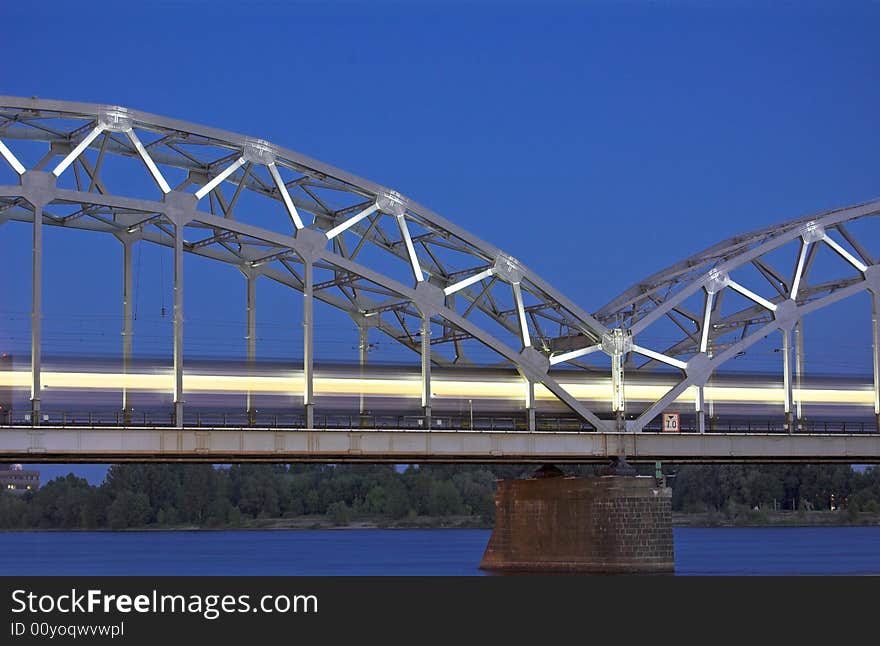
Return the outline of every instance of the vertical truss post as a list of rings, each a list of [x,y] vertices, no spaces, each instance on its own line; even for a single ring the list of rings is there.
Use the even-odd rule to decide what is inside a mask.
[[[365,420],[365,398],[363,385],[363,381],[365,377],[365,369],[368,361],[369,343],[368,326],[364,323],[358,323],[359,335],[359,364],[361,384],[359,399],[359,414],[361,417],[361,424],[363,427]]]
[[[871,295],[872,303],[872,335],[873,357],[874,397],[874,410],[878,433],[880,430],[880,317],[878,317],[878,295],[872,291]]]
[[[132,265],[134,240],[127,237],[122,240],[123,246],[123,328],[122,333],[123,341],[122,356],[123,372],[122,405],[123,421],[124,425],[131,425],[132,408],[128,386],[128,376],[131,365],[133,338],[133,318],[132,314],[133,304],[133,271]]]
[[[612,386],[612,409],[615,419],[615,429],[618,433],[626,431],[625,411],[624,372],[624,361],[627,354],[632,350],[633,344],[631,335],[620,328],[616,328],[604,334],[601,341],[602,350],[611,358]]]
[[[422,313],[421,330],[421,401],[426,429],[430,430],[431,426],[431,324],[430,311]]]
[[[184,226],[182,221],[176,221],[174,227],[173,274],[173,354],[174,388],[173,400],[174,412],[174,425],[178,428],[183,428],[183,411],[184,407],[183,390],[183,246]]]
[[[525,385],[526,393],[525,397],[527,412],[528,431],[536,431],[536,411],[535,388],[535,382],[529,378],[525,378]]]
[[[792,377],[791,354],[791,331],[788,329],[782,329],[783,345],[783,369],[784,401],[785,427],[788,433],[793,433],[792,404]]]
[[[34,205],[32,260],[32,301],[31,324],[31,417],[33,425],[39,425],[41,412],[41,333],[42,311],[42,264],[43,234],[42,230],[43,212],[42,205]]]
[[[697,431],[702,434],[705,433],[705,422],[704,399],[704,385],[698,385],[695,400],[695,407],[697,422]]]
[[[314,428],[314,380],[313,370],[314,366],[313,293],[314,282],[313,275],[313,263],[311,259],[305,259],[303,279],[304,285],[303,293],[304,297],[303,310],[304,353],[303,362],[303,398],[306,428]]]
[[[614,353],[611,358],[612,360],[612,408],[614,413],[616,432],[625,432],[625,417],[624,370],[624,354],[620,353]]]
[[[803,388],[804,358],[803,319],[801,319],[794,325],[795,365],[795,372],[797,395],[795,400],[797,425],[798,430],[802,430],[804,417],[803,404]]]
[[[254,426],[256,422],[256,411],[253,392],[249,386],[253,379],[255,370],[256,348],[256,275],[251,272],[245,273],[246,281],[247,316],[246,325],[247,360],[249,379],[246,407],[248,426]]]

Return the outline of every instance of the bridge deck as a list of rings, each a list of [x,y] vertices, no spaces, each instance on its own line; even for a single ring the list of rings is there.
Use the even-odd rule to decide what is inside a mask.
[[[414,463],[447,462],[565,463],[602,463],[622,453],[632,462],[664,461],[709,463],[716,462],[799,462],[880,463],[880,434],[866,434],[650,433],[556,432],[439,430],[428,431],[373,429],[283,430],[248,428],[94,428],[47,426],[34,428],[0,427],[0,462],[172,462],[176,461],[225,462],[367,462]]]

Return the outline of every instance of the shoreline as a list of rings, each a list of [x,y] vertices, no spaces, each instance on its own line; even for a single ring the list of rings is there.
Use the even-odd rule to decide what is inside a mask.
[[[188,525],[161,526],[151,525],[135,528],[116,529],[106,528],[30,528],[0,529],[0,533],[45,532],[112,532],[116,533],[147,532],[287,531],[330,530],[361,530],[384,529],[403,530],[472,529],[491,530],[494,526],[477,516],[420,517],[392,520],[379,517],[364,517],[355,519],[343,524],[337,524],[328,517],[315,515],[290,518],[256,519],[240,525],[224,525],[210,526]],[[880,513],[863,512],[853,519],[846,511],[762,511],[751,510],[730,515],[715,511],[690,513],[672,512],[672,526],[691,528],[740,527],[844,527],[880,526]]]

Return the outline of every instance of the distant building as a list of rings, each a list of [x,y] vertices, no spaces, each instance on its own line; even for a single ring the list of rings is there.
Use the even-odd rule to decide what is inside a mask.
[[[40,472],[36,470],[23,470],[21,464],[0,464],[0,491],[6,491],[14,493],[23,493],[27,491],[34,491],[38,489],[40,485]]]

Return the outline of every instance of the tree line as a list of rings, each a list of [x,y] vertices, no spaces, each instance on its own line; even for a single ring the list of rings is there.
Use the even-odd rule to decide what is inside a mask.
[[[219,468],[210,465],[126,464],[111,466],[103,483],[96,486],[72,474],[54,479],[36,491],[20,494],[0,493],[0,529],[118,529],[156,527],[241,527],[262,519],[321,517],[341,526],[359,518],[393,521],[431,517],[467,516],[488,527],[494,520],[494,494],[496,479],[528,477],[535,467],[492,465],[422,465],[399,470],[390,465],[233,465]],[[714,465],[669,467],[664,471],[673,490],[673,510],[684,512],[723,511],[733,507],[814,510],[834,508],[871,512],[880,511],[880,467],[857,472],[847,466],[819,465]],[[564,467],[567,474],[588,475],[598,473],[597,467]],[[652,473],[646,466],[641,472]]]

